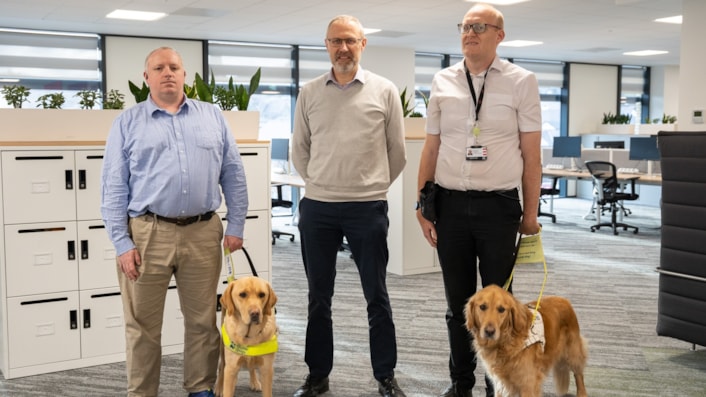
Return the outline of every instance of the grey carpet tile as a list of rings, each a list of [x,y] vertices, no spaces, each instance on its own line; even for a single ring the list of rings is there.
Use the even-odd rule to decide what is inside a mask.
[[[631,214],[625,220],[640,227],[639,233],[621,232],[615,237],[609,229],[590,232],[589,227],[594,221],[584,219],[591,202],[575,199],[559,199],[554,201],[557,224],[540,217],[543,224],[542,240],[547,264],[547,275],[543,295],[561,295],[570,299],[575,306],[583,334],[589,343],[589,360],[586,372],[586,385],[590,396],[612,397],[639,396],[706,397],[706,349],[699,347],[694,352],[686,342],[656,335],[657,290],[660,235],[659,209],[630,204]],[[445,304],[440,273],[406,276],[388,275],[388,282],[398,339],[398,362],[395,376],[409,397],[437,396],[448,384],[448,351],[444,318]],[[331,390],[324,397],[369,397],[378,395],[370,364],[365,304],[356,269],[347,252],[340,252],[338,259],[333,318],[336,348],[333,371],[330,376]],[[308,374],[304,359],[304,342],[306,326],[307,286],[302,266],[298,235],[294,242],[279,238],[273,247],[273,285],[279,297],[277,316],[281,332],[280,347],[275,363],[275,397],[290,396]],[[124,396],[124,363],[111,364],[9,380],[0,379],[0,396]],[[520,265],[515,273],[513,287],[515,295],[522,301],[537,300],[544,278],[544,266],[540,264]],[[181,386],[182,355],[175,354],[163,357],[160,396],[186,396]],[[247,372],[240,372],[236,396],[248,397],[261,395],[247,389]],[[276,217],[273,221],[280,230],[297,232],[286,217]],[[484,396],[483,370],[479,365],[474,396]],[[544,397],[554,396],[553,378],[549,376],[544,386]],[[576,393],[573,378],[569,393]]]

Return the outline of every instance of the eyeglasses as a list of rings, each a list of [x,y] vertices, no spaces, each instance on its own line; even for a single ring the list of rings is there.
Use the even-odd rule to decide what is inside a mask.
[[[362,38],[348,38],[344,39],[340,38],[336,38],[328,39],[329,38],[325,39],[334,47],[341,47],[344,43],[349,47],[350,47],[357,45],[361,40],[362,42]]]
[[[483,23],[463,24],[459,23],[457,26],[460,34],[468,34],[472,29],[474,33],[479,34],[484,33],[488,26],[493,27],[497,29],[503,29],[496,25]]]

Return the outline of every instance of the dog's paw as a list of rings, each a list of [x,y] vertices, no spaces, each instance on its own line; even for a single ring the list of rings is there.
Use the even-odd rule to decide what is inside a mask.
[[[250,380],[250,389],[254,391],[262,391],[262,387],[260,382],[257,378],[253,377],[251,377]]]

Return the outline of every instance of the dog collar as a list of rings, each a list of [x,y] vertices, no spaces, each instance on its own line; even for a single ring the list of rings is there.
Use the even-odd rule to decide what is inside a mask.
[[[278,350],[278,342],[276,332],[271,339],[259,344],[250,346],[237,344],[231,341],[226,330],[225,323],[223,323],[221,328],[222,340],[226,348],[239,355],[248,356],[260,356],[277,352]]]

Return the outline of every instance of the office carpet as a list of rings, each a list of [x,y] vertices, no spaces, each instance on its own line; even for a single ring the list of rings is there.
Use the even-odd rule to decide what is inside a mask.
[[[659,209],[630,205],[632,213],[626,220],[640,227],[638,235],[627,232],[614,236],[610,230],[588,231],[592,221],[583,219],[590,207],[590,202],[577,199],[555,199],[556,224],[546,218],[539,218],[544,225],[542,238],[548,271],[544,295],[557,294],[569,298],[575,306],[584,335],[589,342],[589,360],[585,376],[589,396],[666,396],[694,397],[706,395],[706,348],[697,346],[696,351],[690,351],[691,345],[674,339],[656,336],[656,323],[658,275],[654,270],[659,260]],[[440,273],[407,276],[388,275],[388,284],[397,331],[399,356],[396,374],[400,385],[410,397],[435,396],[448,385],[448,352],[444,319],[445,306]],[[365,397],[378,395],[370,366],[365,306],[355,266],[346,251],[338,255],[338,274],[334,300],[335,350],[334,369],[330,376],[331,390],[325,397]],[[277,314],[280,331],[280,350],[276,358],[274,396],[290,396],[307,374],[304,358],[307,294],[297,236],[295,243],[285,239],[278,240],[273,248],[273,285],[279,297]],[[0,379],[0,396],[124,396],[124,363],[111,364],[9,380]],[[515,272],[514,292],[523,301],[535,300],[539,294],[544,276],[543,264],[520,265]],[[163,357],[160,396],[185,396],[181,383],[181,354]],[[247,388],[247,372],[241,372],[235,394],[242,397],[260,396]],[[482,368],[478,368],[474,396],[483,396]],[[275,217],[278,228],[297,232],[296,228],[286,225],[288,218]],[[544,386],[544,397],[555,395],[551,375]],[[572,379],[570,395],[575,393]]]

